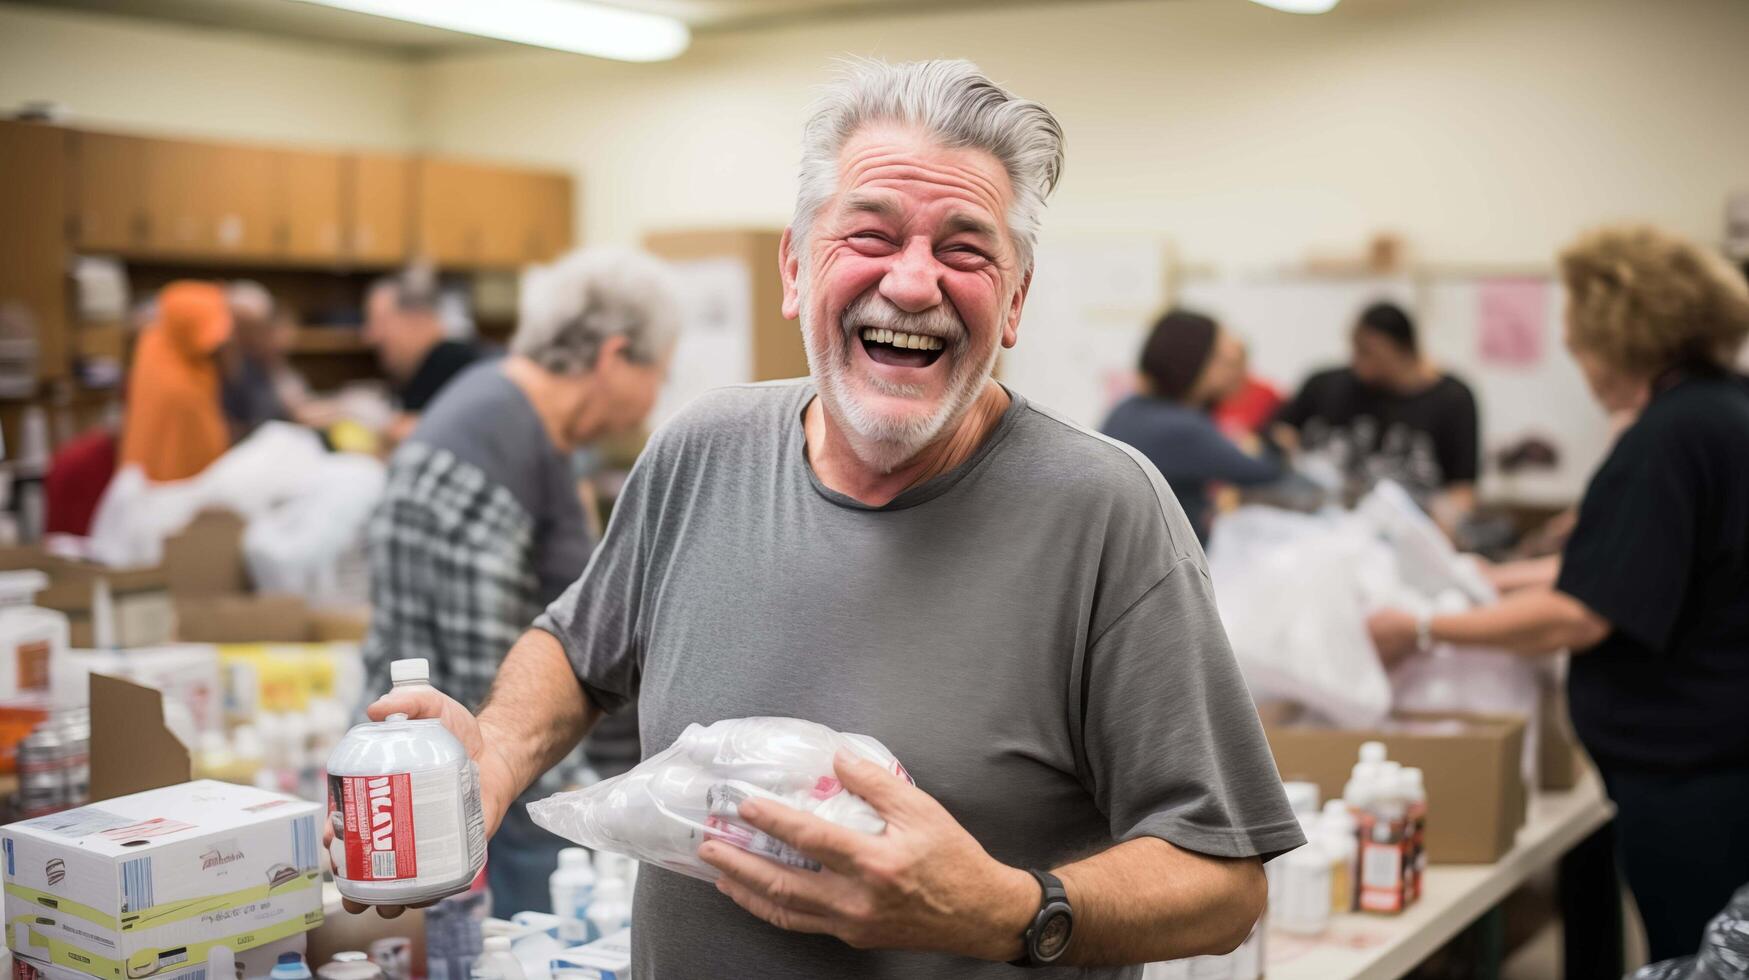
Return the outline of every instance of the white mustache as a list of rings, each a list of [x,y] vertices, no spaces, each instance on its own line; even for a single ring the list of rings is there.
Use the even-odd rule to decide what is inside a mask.
[[[840,324],[846,335],[854,339],[863,328],[879,328],[940,338],[947,344],[959,348],[966,342],[967,332],[962,320],[951,305],[944,302],[922,313],[909,313],[899,308],[877,293],[870,293],[856,299],[840,316]]]

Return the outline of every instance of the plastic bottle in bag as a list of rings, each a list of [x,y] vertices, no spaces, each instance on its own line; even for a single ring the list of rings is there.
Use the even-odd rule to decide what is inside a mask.
[[[714,839],[787,865],[817,870],[818,865],[795,849],[740,820],[740,805],[753,798],[773,800],[860,832],[876,834],[885,829],[884,819],[865,801],[846,790],[835,776],[834,756],[842,750],[868,759],[909,781],[903,766],[880,742],[866,736],[839,733],[823,725],[798,719],[762,717],[720,721],[708,726],[692,725],[669,747],[628,772],[578,791],[560,793],[527,807],[536,825],[590,848],[627,855],[693,877],[714,881],[718,871],[697,858],[698,847]]]

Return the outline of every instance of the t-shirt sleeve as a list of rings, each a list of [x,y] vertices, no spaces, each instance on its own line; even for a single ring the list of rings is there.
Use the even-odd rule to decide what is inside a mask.
[[[1657,652],[1665,650],[1688,593],[1688,582],[1697,535],[1695,502],[1700,493],[1672,439],[1661,433],[1642,430],[1626,433],[1590,485],[1580,505],[1578,521],[1566,547],[1556,588],[1581,602],[1616,629]]]
[[[602,540],[581,575],[533,622],[533,627],[548,632],[560,642],[587,696],[600,709],[612,714],[636,698],[641,678],[640,613],[653,521],[647,512],[652,500],[650,485],[658,454],[653,447],[646,450],[633,469],[612,512]]]
[[[1089,771],[1084,776],[1117,841],[1151,835],[1193,852],[1223,857],[1276,856],[1305,842],[1298,823],[1289,806],[1260,722],[1217,614],[1209,579],[1196,558],[1184,558],[1089,645],[1084,671],[1084,745]]]
[[[1211,424],[1194,429],[1188,436],[1188,444],[1179,456],[1187,468],[1194,468],[1204,478],[1243,486],[1251,486],[1271,482],[1282,477],[1281,467],[1271,459],[1249,456]]]
[[[1449,402],[1448,413],[1438,451],[1443,480],[1447,484],[1476,482],[1480,469],[1479,413],[1473,394],[1468,387],[1460,383],[1455,385]]]

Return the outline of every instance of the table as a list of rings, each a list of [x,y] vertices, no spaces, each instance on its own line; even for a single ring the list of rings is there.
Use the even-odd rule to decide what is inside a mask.
[[[1266,948],[1268,980],[1397,980],[1490,910],[1531,875],[1556,863],[1560,857],[1610,820],[1614,812],[1594,771],[1587,770],[1572,790],[1533,794],[1526,824],[1519,831],[1514,848],[1492,865],[1432,865],[1426,873],[1422,898],[1402,915],[1389,917],[1354,914],[1335,917],[1326,933],[1318,937],[1298,937],[1271,930]]]

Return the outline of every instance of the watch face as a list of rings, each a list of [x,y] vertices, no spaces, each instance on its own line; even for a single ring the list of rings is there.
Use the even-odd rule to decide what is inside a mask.
[[[1036,954],[1039,959],[1050,961],[1062,955],[1070,939],[1072,919],[1067,911],[1059,909],[1051,913],[1037,933]]]

